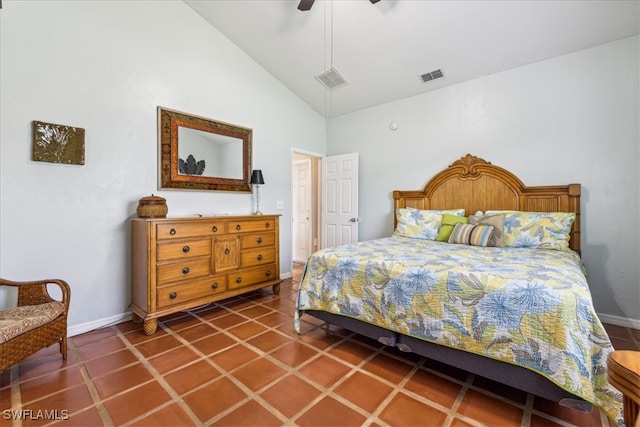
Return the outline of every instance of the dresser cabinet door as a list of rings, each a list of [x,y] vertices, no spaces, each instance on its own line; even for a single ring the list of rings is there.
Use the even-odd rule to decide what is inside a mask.
[[[230,238],[216,238],[214,241],[214,268],[215,272],[219,272],[237,268],[239,263],[238,259],[239,251],[238,247],[239,243],[236,237]]]

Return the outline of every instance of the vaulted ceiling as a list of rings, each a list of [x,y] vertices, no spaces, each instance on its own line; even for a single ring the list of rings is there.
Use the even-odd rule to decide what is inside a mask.
[[[310,11],[298,11],[298,0],[183,0],[192,8],[304,101],[325,117],[333,117],[395,100],[413,96],[429,91],[634,35],[640,33],[640,0],[499,0],[495,1],[473,0],[380,0],[376,5],[367,0],[316,0]],[[331,90],[326,88],[314,77],[332,68],[337,70],[347,83]],[[424,82],[420,75],[440,69],[443,77]]]

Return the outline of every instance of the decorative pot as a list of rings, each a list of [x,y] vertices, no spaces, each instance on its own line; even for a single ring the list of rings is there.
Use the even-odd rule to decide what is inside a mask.
[[[159,196],[153,195],[141,198],[138,205],[137,210],[138,217],[143,218],[162,218],[166,217],[168,211],[168,207],[164,198]]]

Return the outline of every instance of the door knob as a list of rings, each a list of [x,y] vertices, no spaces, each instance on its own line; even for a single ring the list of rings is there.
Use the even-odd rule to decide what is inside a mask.
[[[360,218],[351,217],[349,221],[355,223],[360,222]]]

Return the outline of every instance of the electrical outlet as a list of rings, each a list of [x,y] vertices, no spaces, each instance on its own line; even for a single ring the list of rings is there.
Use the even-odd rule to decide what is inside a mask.
[[[282,210],[284,209],[284,201],[277,201],[277,209]]]

